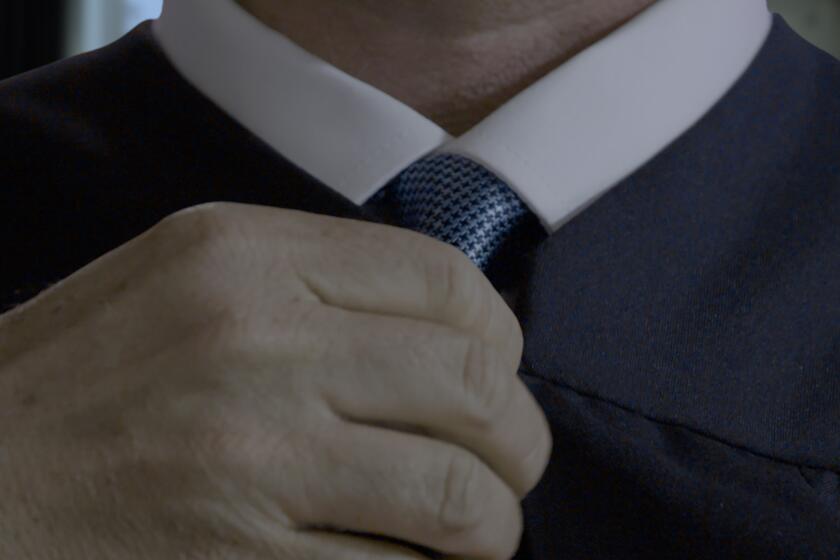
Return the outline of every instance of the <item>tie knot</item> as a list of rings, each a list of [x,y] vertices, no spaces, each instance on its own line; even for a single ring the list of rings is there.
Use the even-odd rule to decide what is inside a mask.
[[[545,232],[537,219],[507,184],[483,166],[465,157],[453,154],[440,153],[424,157],[408,167],[370,200],[375,204],[385,204],[394,214],[396,221],[402,226],[430,236],[459,248],[480,268],[486,272],[495,266],[501,255],[513,246],[520,252],[524,252],[522,232],[529,232],[527,244],[534,245]]]

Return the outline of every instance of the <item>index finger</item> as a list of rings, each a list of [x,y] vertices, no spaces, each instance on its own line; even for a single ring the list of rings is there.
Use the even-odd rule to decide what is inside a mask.
[[[248,207],[255,209],[251,218],[267,234],[264,238],[269,244],[285,238],[289,244],[283,250],[295,273],[322,303],[349,310],[416,318],[440,323],[467,331],[510,350],[516,368],[522,349],[522,332],[515,315],[484,274],[457,248],[427,236],[405,229],[386,225],[267,207]]]

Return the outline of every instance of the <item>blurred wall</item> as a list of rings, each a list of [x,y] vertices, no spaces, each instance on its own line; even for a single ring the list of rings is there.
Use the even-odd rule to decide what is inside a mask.
[[[160,13],[163,0],[65,0],[67,17],[63,43],[65,56],[71,56],[103,46],[117,39],[143,20],[156,18]]]
[[[768,4],[771,10],[782,14],[788,23],[802,35],[818,46],[832,53],[835,57],[840,58],[840,0],[769,0]]]

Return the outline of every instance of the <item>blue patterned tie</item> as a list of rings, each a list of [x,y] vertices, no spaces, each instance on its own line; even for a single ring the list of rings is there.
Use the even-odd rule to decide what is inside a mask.
[[[412,164],[374,196],[368,204],[388,208],[397,224],[430,236],[459,248],[493,280],[512,266],[518,266],[516,259],[523,256],[547,235],[535,216],[505,182],[481,165],[465,157],[453,154],[441,153],[428,156]]]

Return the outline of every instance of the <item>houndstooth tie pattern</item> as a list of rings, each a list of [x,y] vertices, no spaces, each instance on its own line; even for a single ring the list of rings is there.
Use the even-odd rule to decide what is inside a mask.
[[[371,199],[370,204],[375,205],[385,204],[391,209],[400,225],[453,245],[463,251],[478,267],[486,272],[503,246],[528,222],[532,230],[537,219],[509,186],[480,164],[459,155],[442,153],[428,156],[412,164]]]

